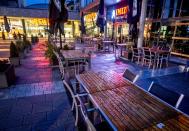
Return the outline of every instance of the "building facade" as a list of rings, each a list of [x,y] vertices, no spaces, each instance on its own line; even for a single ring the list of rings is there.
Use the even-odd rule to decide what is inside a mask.
[[[4,1],[4,0],[0,2],[0,37],[2,36],[2,32],[4,32],[6,36],[6,37],[13,38],[13,34],[27,34],[27,36],[36,35],[40,36],[41,37],[47,36],[48,22],[48,3],[34,4],[25,6],[25,3],[21,0],[14,0],[14,2],[8,0]],[[68,37],[78,36],[80,35],[79,26],[80,20],[79,11],[78,11],[75,6],[74,8],[69,9],[69,19],[67,23],[65,23],[65,36]],[[5,27],[4,20],[4,16],[6,16],[10,27],[10,32],[6,32]]]
[[[173,52],[184,54],[189,54],[189,23],[188,25],[189,19],[189,7],[188,0],[148,0],[147,3],[146,17],[145,21],[144,36],[145,38],[143,44],[145,46],[152,46],[152,44],[162,43],[167,46],[171,46]],[[136,38],[139,27],[139,22],[133,24],[134,17],[129,20],[129,15],[128,17],[129,11],[126,9],[131,8],[126,6],[132,6],[132,10],[134,5],[130,4],[138,2],[137,3],[138,12],[140,17],[140,9],[142,4],[142,0],[104,0],[105,4],[107,28],[106,27],[107,36],[116,38],[121,36],[123,38],[126,36],[134,34]],[[97,13],[98,10],[99,0],[81,0],[81,5],[82,9],[81,11],[86,15],[93,13]],[[89,22],[86,21],[86,26],[90,25]],[[136,28],[133,32],[132,29],[134,27]],[[90,23],[92,24],[96,22],[96,21]]]

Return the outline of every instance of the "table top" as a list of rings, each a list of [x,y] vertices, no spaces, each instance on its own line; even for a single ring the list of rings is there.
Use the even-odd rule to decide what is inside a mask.
[[[105,72],[97,72],[99,73],[94,72],[90,71],[92,72],[87,72],[83,74],[76,75],[77,80],[82,84],[87,92],[91,94],[92,93],[98,92],[115,88],[121,87],[126,85],[130,85],[130,83],[123,77],[122,76],[122,75],[115,72],[110,72],[112,73],[108,72],[109,73]]]
[[[71,59],[69,60],[77,59],[81,59],[90,58],[89,54],[84,53],[80,50],[61,50],[61,53],[63,57],[67,60],[68,60]]]
[[[119,46],[124,46],[133,45],[133,42],[128,42],[124,43],[121,43],[115,44]]]
[[[189,130],[189,118],[188,118],[182,114],[161,101],[156,98],[152,96],[148,93],[137,87],[133,85],[129,85],[117,88],[116,88],[109,90],[98,92],[91,94],[90,95],[90,96],[94,102],[95,103],[96,103],[99,110],[110,123],[114,129],[115,130],[151,130],[153,129],[160,130],[160,128],[165,129],[173,130],[177,129],[184,130]]]
[[[144,47],[144,49],[148,49],[153,52],[159,52],[162,53],[160,52],[164,53],[162,52],[169,53],[169,52],[170,51],[166,50],[155,48]]]
[[[103,43],[114,43],[114,41],[108,40],[103,40]]]

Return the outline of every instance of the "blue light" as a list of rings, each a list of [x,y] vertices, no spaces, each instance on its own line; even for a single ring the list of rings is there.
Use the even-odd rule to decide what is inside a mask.
[[[112,10],[112,19],[116,18],[115,17],[115,10]]]

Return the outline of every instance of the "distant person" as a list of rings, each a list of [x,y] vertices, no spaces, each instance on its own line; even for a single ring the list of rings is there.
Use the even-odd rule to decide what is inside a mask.
[[[3,29],[2,34],[2,39],[5,40],[6,39],[5,34]]]
[[[21,40],[21,36],[20,32],[18,32],[18,36],[19,40]]]
[[[17,38],[17,36],[15,32],[13,34],[14,39],[16,40]]]

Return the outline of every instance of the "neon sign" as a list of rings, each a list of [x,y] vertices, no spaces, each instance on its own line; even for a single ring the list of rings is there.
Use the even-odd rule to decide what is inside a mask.
[[[125,15],[129,12],[129,6],[124,6],[126,7],[123,7],[116,9],[116,14],[115,12],[116,16],[120,16]]]

